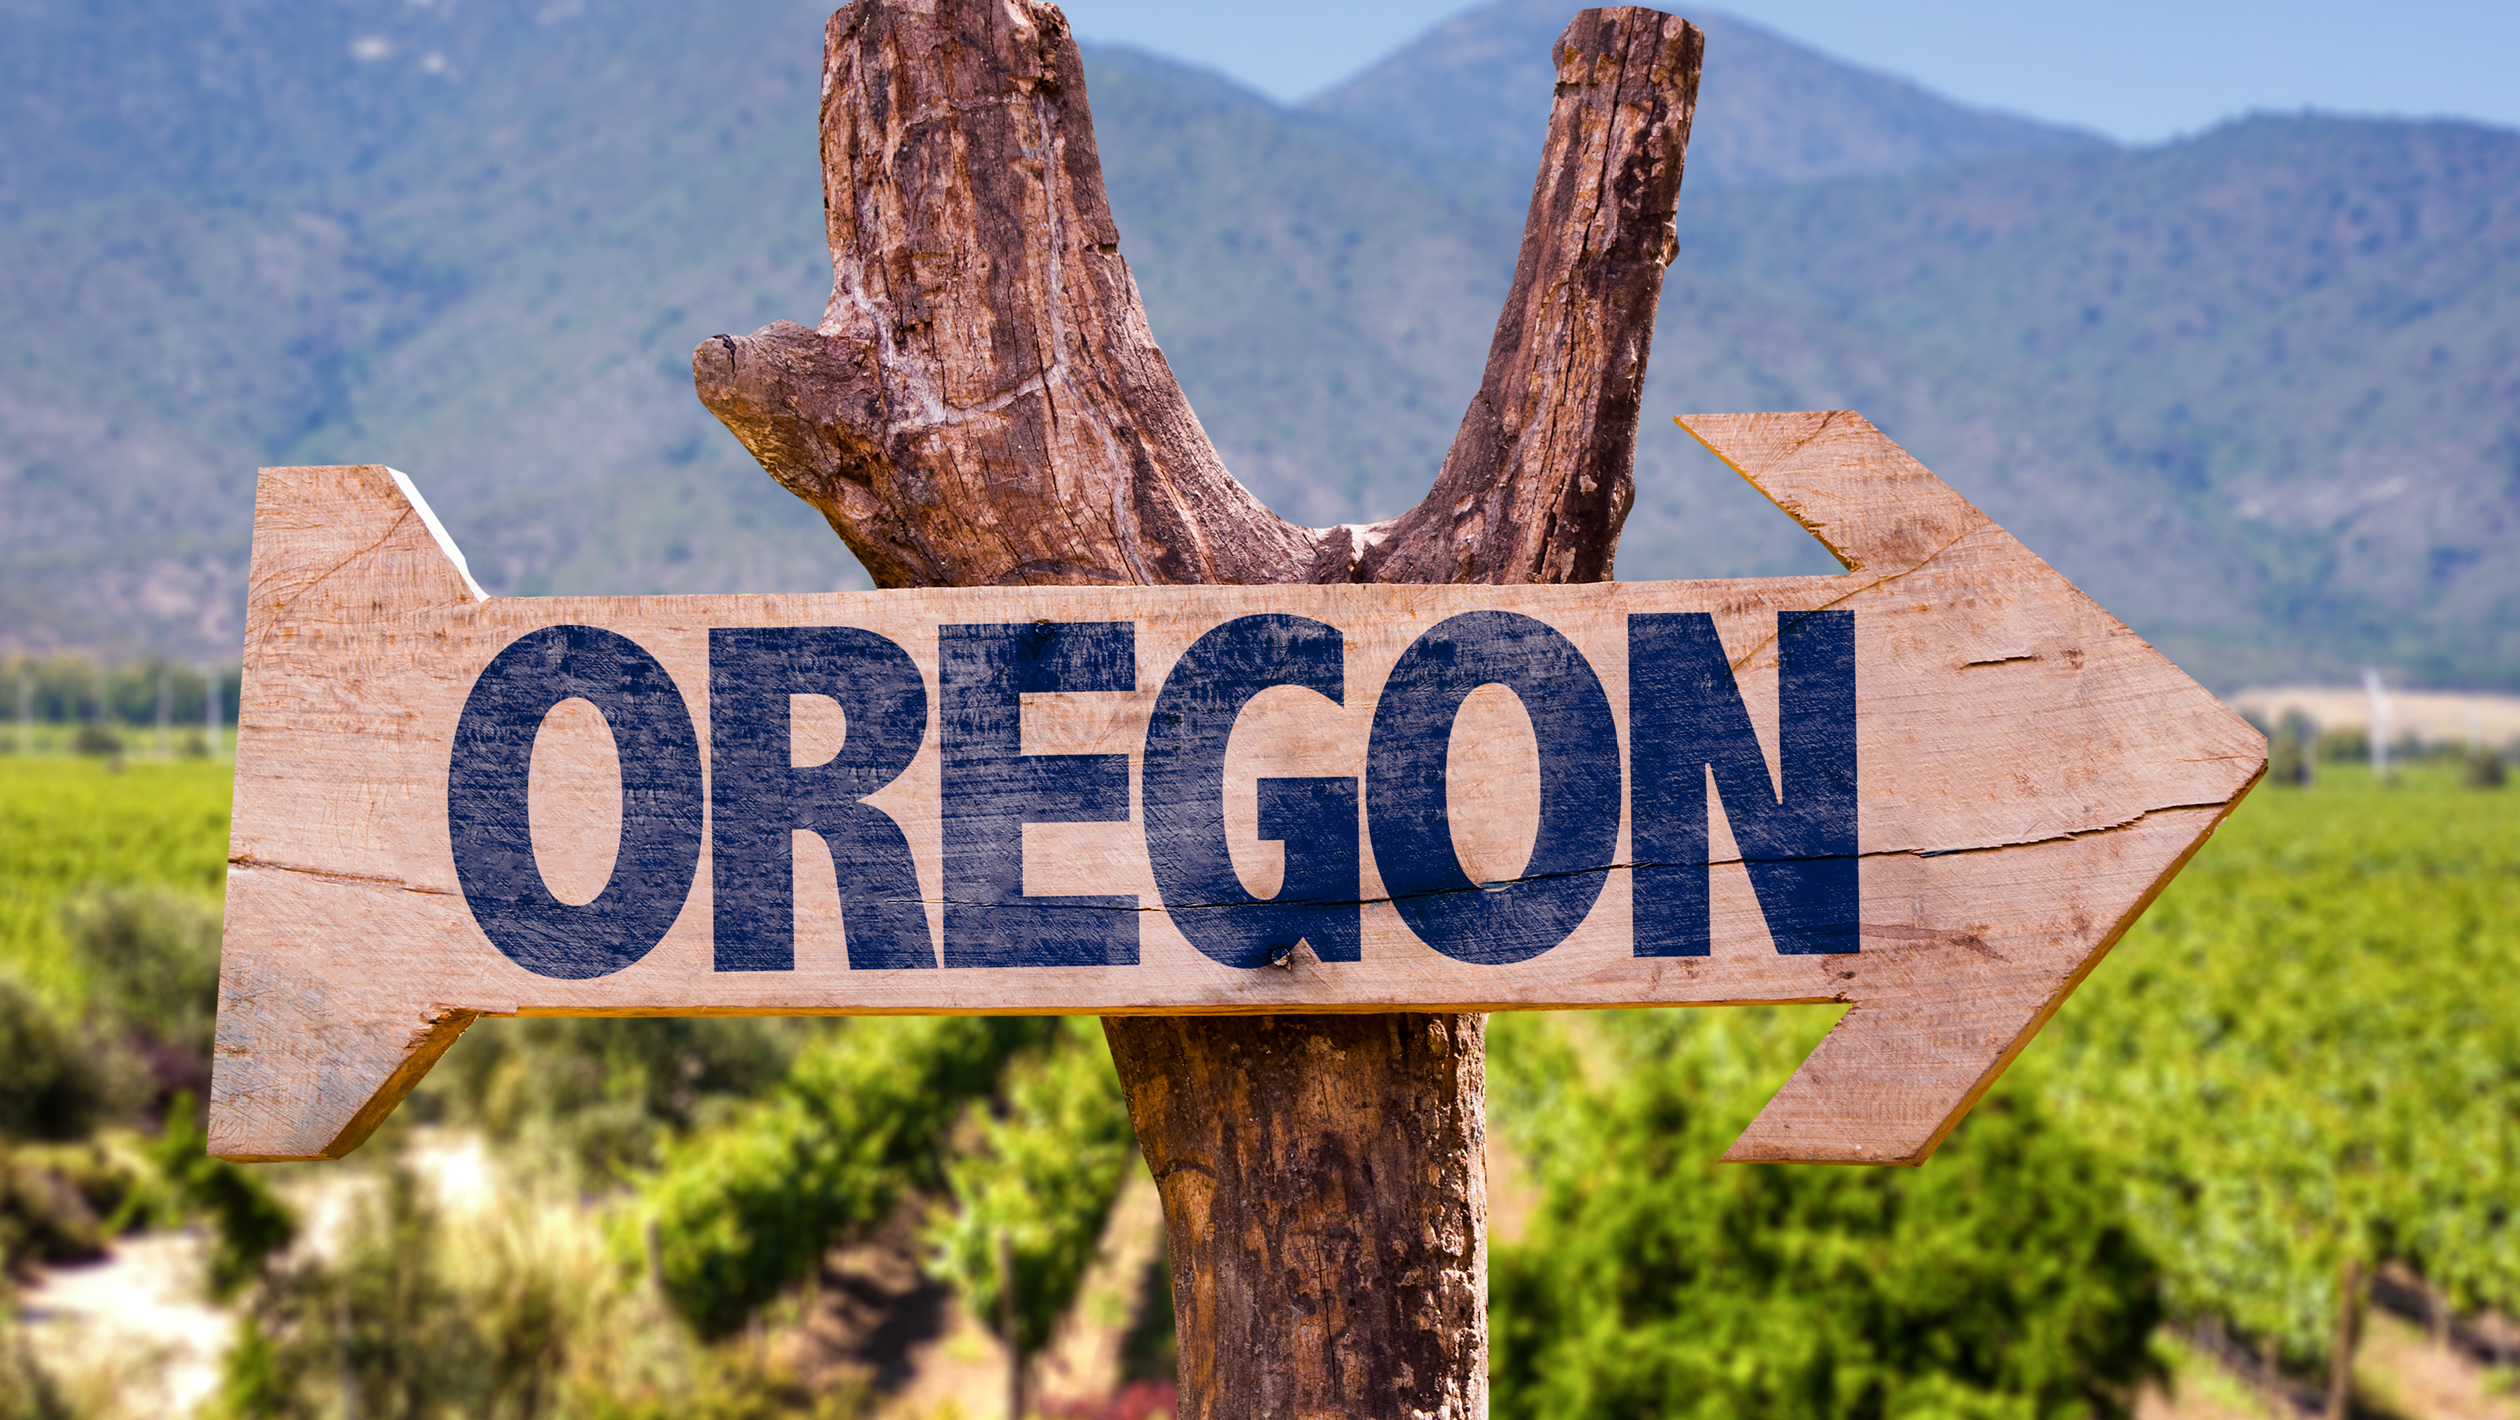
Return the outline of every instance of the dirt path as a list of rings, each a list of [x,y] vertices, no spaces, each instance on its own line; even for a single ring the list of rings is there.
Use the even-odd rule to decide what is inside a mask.
[[[20,1295],[19,1317],[30,1351],[84,1415],[165,1417],[191,1414],[214,1394],[235,1328],[233,1317],[204,1299],[201,1279],[207,1240],[195,1232],[138,1235],[119,1240],[106,1261],[48,1270]]]

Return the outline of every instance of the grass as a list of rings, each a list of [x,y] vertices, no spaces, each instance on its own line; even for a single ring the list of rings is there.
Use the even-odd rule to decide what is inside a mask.
[[[67,1002],[83,1001],[86,985],[62,932],[62,906],[81,890],[101,885],[152,885],[216,901],[223,897],[233,770],[227,761],[196,759],[106,761],[72,756],[0,756],[0,907],[0,970],[15,970],[38,988]]]

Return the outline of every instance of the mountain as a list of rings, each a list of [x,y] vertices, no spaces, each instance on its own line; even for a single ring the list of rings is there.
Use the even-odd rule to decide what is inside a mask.
[[[1798,181],[1745,162],[1727,183],[1700,183],[1697,167],[1720,131],[1716,97],[1828,63],[1755,31],[1711,19],[1701,108],[1645,395],[1637,504],[1621,541],[1620,575],[1641,578],[1835,570],[1808,537],[1667,424],[1680,411],[1851,407],[1864,411],[2114,611],[2214,685],[2297,677],[2350,680],[2365,663],[2429,684],[2520,685],[2520,574],[2500,555],[2520,515],[2520,133],[2472,125],[2299,116],[2251,118],[2181,143],[2134,151],[2066,137],[1989,153],[2022,132],[1995,118],[1970,162],[1912,143],[1865,175]],[[1545,55],[1549,12],[1511,0],[1464,16],[1268,130],[1334,141],[1322,122],[1398,115],[1416,128],[1373,127],[1382,180],[1286,185],[1241,137],[1198,121],[1149,122],[1101,97],[1112,87],[1147,90],[1152,61],[1094,68],[1102,146],[1120,220],[1148,295],[1151,318],[1228,463],[1275,505],[1320,521],[1385,517],[1421,493],[1475,382],[1529,185],[1528,161],[1509,189],[1476,145],[1507,140],[1536,152],[1549,71],[1524,62],[1532,102],[1507,115],[1496,76],[1514,54]],[[1879,134],[1919,110],[1951,126],[1987,118],[1856,72],[1839,84],[1842,113],[1883,94],[1910,106],[1847,121]],[[1440,341],[1358,340],[1372,323],[1459,311],[1474,326]],[[1813,106],[1786,106],[1736,152],[1815,151],[1792,131]],[[1241,172],[1238,186],[1122,175]],[[1359,473],[1346,450],[1410,451]],[[1302,399],[1270,384],[1262,372],[1300,372]],[[1454,140],[1448,158],[1411,145]],[[1330,279],[1373,269],[1406,278]]]
[[[2365,663],[2433,684],[2520,683],[2520,578],[2503,555],[2520,518],[2520,132],[2469,125],[2298,117],[2252,119],[2161,149],[2013,159],[1889,180],[1741,193],[1686,215],[1647,395],[1649,407],[1852,407],[1862,409],[2111,609],[2213,684],[2302,676],[2346,681]]]
[[[1718,13],[1697,16],[1708,49],[1686,173],[1691,186],[1726,186],[1896,174],[1997,156],[2105,147],[2098,135],[1957,104],[1895,76],[1838,62],[1750,23]],[[1460,14],[1302,106],[1427,155],[1495,169],[1527,190],[1550,110],[1556,74],[1551,48],[1574,8],[1560,0],[1506,0]]]
[[[149,0],[107,8],[12,0],[0,17],[7,95],[0,110],[0,322],[15,338],[0,344],[0,614],[17,646],[233,655],[256,465],[387,460],[407,468],[440,509],[487,585],[509,592],[832,588],[864,579],[818,517],[767,482],[690,393],[687,351],[715,331],[818,308],[827,289],[814,128],[823,8],[815,4],[426,6],[395,0]]]
[[[411,471],[494,591],[812,590],[864,581],[820,519],[765,479],[690,394],[687,352],[707,335],[818,313],[828,288],[815,165],[820,7],[777,0],[686,7],[599,0],[514,10],[390,0],[0,0],[0,382],[0,646],[234,655],[254,464],[384,460]],[[1692,410],[1858,407],[2209,684],[2348,673],[2367,661],[2429,683],[2520,685],[2520,577],[2499,556],[2520,507],[2520,134],[2460,124],[2266,116],[2144,151],[1964,106],[1711,17],[1706,77],[1650,376],[1621,576],[1713,576],[1835,569],[1809,537],[1669,425]],[[1207,73],[1120,49],[1090,51],[1087,72],[1114,209],[1157,335],[1228,464],[1276,508],[1312,523],[1386,517],[1422,494],[1476,383],[1514,254],[1549,89],[1546,45],[1570,9],[1510,0],[1452,21],[1355,81],[1291,109]]]

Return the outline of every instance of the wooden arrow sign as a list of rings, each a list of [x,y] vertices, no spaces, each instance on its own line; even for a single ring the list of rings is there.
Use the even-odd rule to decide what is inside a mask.
[[[336,1157],[357,1145],[476,1016],[882,1013],[1174,1013],[1845,1002],[1851,1009],[1730,1150],[1730,1159],[1919,1163],[2263,771],[2265,742],[2245,723],[1855,414],[1694,416],[1682,425],[1831,548],[1846,576],[1568,586],[1033,587],[714,597],[488,598],[401,475],[376,466],[266,469],[258,491],[210,1140],[229,1159]]]

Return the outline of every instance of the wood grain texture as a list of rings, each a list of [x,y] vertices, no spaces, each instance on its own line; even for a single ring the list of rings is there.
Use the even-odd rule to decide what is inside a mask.
[[[1515,273],[1481,385],[1431,492],[1405,516],[1366,528],[1299,529],[1268,512],[1223,467],[1153,340],[1105,198],[1079,59],[1062,13],[1047,3],[943,3],[930,8],[862,2],[837,12],[828,26],[822,135],[834,292],[817,328],[786,322],[701,343],[692,356],[697,392],[777,480],[823,512],[881,587],[1145,583],[1588,581],[1605,579],[1633,492],[1633,440],[1703,54],[1703,33],[1675,16],[1629,6],[1580,12],[1555,45],[1559,87]]]
[[[309,1158],[350,1148],[437,1042],[475,1014],[1054,1012],[1142,1015],[1841,1001],[1853,1009],[1736,1145],[1737,1158],[1919,1161],[2264,768],[2261,738],[1856,415],[1697,417],[1686,424],[1762,489],[1773,489],[1856,570],[1846,576],[1550,587],[1000,588],[816,596],[476,599],[384,469],[268,470],[258,520],[212,1132],[227,1156]],[[830,878],[800,899],[793,970],[717,971],[706,857],[670,932],[631,967],[581,981],[535,975],[494,949],[469,912],[450,857],[446,779],[455,725],[476,676],[502,648],[542,626],[602,625],[643,647],[672,674],[708,749],[710,627],[861,626],[903,647],[935,693],[937,627],[1039,621],[1133,624],[1135,690],[1038,697],[1024,712],[1024,751],[1128,755],[1133,796],[1130,821],[1028,829],[1027,893],[1131,892],[1141,903],[1137,965],[853,971],[839,945]],[[1711,615],[1763,748],[1777,755],[1777,612],[1853,611],[1859,699],[1861,952],[1781,956],[1726,829],[1715,833],[1710,956],[1633,956],[1628,814],[1597,902],[1564,943],[1520,963],[1470,963],[1429,948],[1388,902],[1370,833],[1363,836],[1361,957],[1230,968],[1193,949],[1159,903],[1137,791],[1153,701],[1185,647],[1234,616],[1309,616],[1340,630],[1347,650],[1343,704],[1297,690],[1238,724],[1223,791],[1230,803],[1265,773],[1357,774],[1387,671],[1424,629],[1461,612],[1506,609],[1546,622],[1584,653],[1629,741],[1624,630],[1631,615],[1698,610]],[[932,722],[910,767],[870,801],[903,826],[932,922],[941,911],[938,749]],[[1533,800],[1528,749],[1458,757],[1449,800],[1469,830],[1530,843],[1527,825],[1475,826]],[[608,842],[535,844],[548,861],[611,851]],[[544,779],[566,792],[570,755],[601,760],[582,737]]]
[[[692,357],[697,392],[777,480],[821,510],[882,587],[1288,581],[1310,567],[1320,535],[1278,520],[1224,470],[1153,339],[1104,196],[1079,55],[1062,12],[1046,3],[862,4],[839,10],[827,25],[821,133],[834,292],[816,329],[780,322],[752,335],[703,341]]]
[[[1665,269],[1676,248],[1674,219],[1703,57],[1703,34],[1685,21],[1653,10],[1585,10],[1570,23],[1554,49],[1559,85],[1517,263],[1481,383],[1429,495],[1408,513],[1364,534],[1355,579],[1401,582],[1588,582],[1608,579],[1621,526],[1633,501],[1633,458],[1641,392]]]

